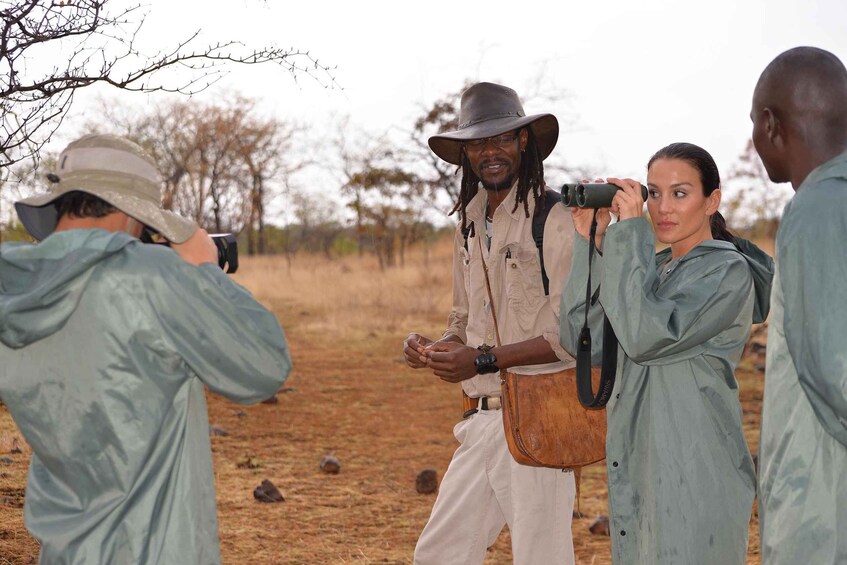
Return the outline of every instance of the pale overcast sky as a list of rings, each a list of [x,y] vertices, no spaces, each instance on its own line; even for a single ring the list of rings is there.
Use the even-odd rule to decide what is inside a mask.
[[[214,98],[229,88],[263,100],[263,105],[283,118],[302,119],[317,131],[328,128],[331,115],[349,115],[353,126],[377,133],[393,127],[408,128],[423,106],[459,88],[467,79],[500,82],[524,94],[541,80],[543,93],[561,100],[553,105],[536,99],[524,105],[527,113],[552,112],[566,123],[554,153],[571,165],[588,166],[599,172],[643,178],[646,161],[655,150],[673,141],[691,141],[710,151],[725,172],[744,147],[750,133],[749,109],[753,87],[764,66],[782,51],[798,45],[813,45],[829,50],[847,62],[847,0],[718,0],[707,2],[652,0],[522,1],[304,1],[295,3],[276,0],[148,0],[149,15],[141,34],[142,45],[168,45],[200,28],[206,41],[233,39],[255,46],[271,43],[308,50],[322,62],[336,67],[335,76],[342,89],[325,89],[304,76],[295,84],[288,75],[268,66],[237,70],[201,98]],[[88,97],[80,97],[78,111],[85,107]],[[571,179],[547,179],[553,186]]]

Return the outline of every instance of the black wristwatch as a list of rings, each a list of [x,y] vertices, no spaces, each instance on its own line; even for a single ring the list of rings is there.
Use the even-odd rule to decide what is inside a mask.
[[[488,374],[500,372],[500,368],[496,365],[497,361],[496,355],[492,352],[488,351],[480,354],[475,358],[474,363],[477,370],[477,374]]]

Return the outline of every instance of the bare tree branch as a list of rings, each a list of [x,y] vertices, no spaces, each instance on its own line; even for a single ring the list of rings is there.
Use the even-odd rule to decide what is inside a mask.
[[[0,124],[0,173],[12,164],[33,155],[48,141],[72,105],[75,91],[97,84],[106,84],[122,91],[196,94],[221,79],[229,65],[271,63],[286,71],[296,80],[298,76],[309,76],[325,87],[336,87],[332,69],[321,63],[307,51],[270,45],[254,50],[239,42],[228,41],[207,45],[198,45],[199,30],[169,48],[150,55],[142,53],[136,46],[146,15],[139,4],[121,9],[114,13],[108,10],[115,0],[22,0],[0,11],[0,106],[2,113]],[[40,73],[35,71],[38,56],[57,46],[70,55],[60,64]]]

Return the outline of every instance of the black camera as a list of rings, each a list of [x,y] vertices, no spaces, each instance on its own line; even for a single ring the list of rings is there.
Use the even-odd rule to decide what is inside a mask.
[[[228,234],[216,234],[210,235],[218,251],[218,263],[219,267],[229,274],[237,272],[238,266],[238,254],[237,239],[235,235],[227,233]]]
[[[563,204],[568,207],[591,208],[609,208],[616,192],[622,189],[618,186],[610,183],[580,183],[578,184],[564,184],[561,189],[562,199]],[[641,184],[642,198],[646,201],[648,195],[647,188]]]
[[[238,268],[238,254],[237,239],[235,235],[227,233],[225,234],[209,234],[217,249],[218,257],[218,264],[220,268],[229,274],[235,273]],[[140,238],[143,243],[149,243],[170,246],[170,242],[162,238],[152,230],[145,227]]]

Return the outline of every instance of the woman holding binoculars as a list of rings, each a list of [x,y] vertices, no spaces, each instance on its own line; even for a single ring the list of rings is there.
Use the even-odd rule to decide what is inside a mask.
[[[588,317],[594,344],[591,353],[593,365],[600,364],[603,320],[606,315],[619,341],[616,381],[607,408],[608,427],[606,445],[613,563],[620,564],[743,564],[746,560],[748,526],[756,485],[754,465],[742,431],[741,410],[734,372],[754,321],[761,322],[767,314],[773,260],[749,242],[730,235],[718,210],[721,197],[719,174],[715,162],[705,150],[689,143],[675,143],[656,152],[647,166],[647,205],[652,225],[644,218],[641,185],[630,179],[606,179],[620,188],[608,209],[597,210],[596,247],[591,266],[591,296],[600,297],[590,305]],[[573,217],[576,230],[572,270],[562,296],[561,338],[563,347],[575,356],[578,336],[584,322],[589,258],[589,232],[595,210],[575,207]],[[656,240],[670,247],[656,254]],[[619,218],[610,226],[610,212]]]

